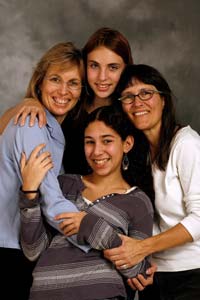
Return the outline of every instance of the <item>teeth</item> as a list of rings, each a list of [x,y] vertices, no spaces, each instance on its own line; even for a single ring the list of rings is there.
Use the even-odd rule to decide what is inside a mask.
[[[97,85],[101,88],[106,88],[110,85],[108,84],[99,84]]]
[[[148,113],[149,112],[144,111],[146,112],[135,112],[134,114],[137,116],[144,115]]]
[[[54,98],[54,101],[58,104],[65,104],[69,101],[66,99],[62,99]]]
[[[100,160],[94,160],[95,163],[99,165],[101,165],[108,161],[110,159],[102,159]]]

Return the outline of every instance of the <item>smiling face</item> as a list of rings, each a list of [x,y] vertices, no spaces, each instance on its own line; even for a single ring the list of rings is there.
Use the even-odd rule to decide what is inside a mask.
[[[99,46],[88,54],[87,59],[87,76],[88,82],[96,97],[102,99],[107,98],[113,93],[120,78],[122,72],[125,67],[125,64],[121,56],[118,55],[114,52],[103,46]]]
[[[101,121],[96,120],[89,124],[85,131],[84,139],[85,155],[88,163],[93,170],[93,172],[100,176],[105,176],[116,173],[116,174],[121,173],[121,165],[123,154],[128,152],[132,148],[133,144],[133,136],[128,136],[125,141],[122,140],[118,133]]]
[[[157,137],[160,131],[162,120],[162,114],[164,106],[164,98],[159,93],[153,94],[151,99],[144,101],[138,98],[140,97],[135,97],[134,101],[130,104],[126,104],[122,103],[123,110],[126,112],[129,118],[137,129],[139,129],[143,131],[147,137],[152,134]],[[141,82],[137,80],[133,80],[131,85],[124,90],[121,95],[123,96],[128,94],[132,94],[136,95],[142,90],[157,90],[155,86]]]
[[[75,106],[80,96],[81,90],[81,73],[80,69],[77,65],[73,65],[67,62],[66,65],[50,65],[45,76],[41,85],[40,84],[41,95],[41,99],[43,104],[48,111],[53,115],[54,115],[58,122],[61,124],[64,119],[69,111]]]

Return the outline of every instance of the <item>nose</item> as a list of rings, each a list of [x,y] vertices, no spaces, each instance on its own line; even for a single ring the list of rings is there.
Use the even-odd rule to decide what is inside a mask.
[[[100,143],[98,142],[94,144],[93,153],[93,155],[97,156],[101,154],[102,154],[103,150],[103,145]]]
[[[60,83],[59,90],[60,94],[65,95],[67,92],[68,94],[69,89],[67,83],[63,82],[64,83]]]
[[[134,106],[140,106],[144,103],[143,102],[139,97],[140,96],[136,95],[133,102],[134,104]]]
[[[99,78],[102,82],[103,81],[107,79],[107,72],[106,68],[101,68],[99,72]]]

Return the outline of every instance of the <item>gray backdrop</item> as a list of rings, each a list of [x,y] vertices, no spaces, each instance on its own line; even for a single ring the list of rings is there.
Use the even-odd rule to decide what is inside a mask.
[[[82,47],[90,35],[99,27],[108,26],[119,30],[130,40],[135,63],[144,63],[152,65],[159,69],[167,79],[177,97],[177,109],[180,120],[200,132],[199,78],[200,64],[200,0],[194,0],[67,0],[0,0],[0,55],[1,59],[0,78],[0,114],[9,107],[18,102],[23,98],[33,67],[45,51],[54,44],[61,41],[73,41],[77,46]]]

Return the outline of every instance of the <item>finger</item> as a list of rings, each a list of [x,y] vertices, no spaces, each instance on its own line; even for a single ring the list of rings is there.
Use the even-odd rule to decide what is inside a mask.
[[[39,111],[38,115],[39,123],[39,127],[41,128],[46,125],[47,122],[46,117],[46,113],[43,111]]]
[[[138,274],[137,278],[138,280],[142,285],[142,286],[146,287],[148,285],[153,283],[153,275],[146,277],[148,278],[143,278],[145,277],[141,274]]]
[[[71,219],[66,219],[60,223],[59,226],[61,230],[64,230],[66,227],[71,225],[74,224],[73,220]]]
[[[131,287],[135,289],[140,291],[144,290],[144,287],[141,283],[137,278],[133,278],[130,280],[131,286]]]
[[[43,143],[41,144],[40,144],[33,149],[29,158],[31,161],[32,157],[34,160],[37,156],[38,158],[39,152],[47,145]]]
[[[22,172],[26,164],[26,156],[24,152],[21,153],[20,167],[20,168]]]
[[[27,110],[22,111],[20,117],[19,115],[20,119],[19,122],[20,126],[24,126],[26,121],[27,116],[30,114],[30,110],[29,109],[25,109]]]
[[[130,287],[134,290],[138,290],[137,289],[131,280],[132,279],[128,279],[127,282]]]
[[[154,263],[152,263],[151,267],[146,270],[146,274],[149,275],[153,275],[157,270],[157,265]]]
[[[78,229],[76,228],[74,228],[74,229],[66,233],[63,234],[66,236],[70,236],[78,233]]]
[[[76,231],[76,226],[75,228],[74,224],[70,224],[72,225],[65,226],[62,231],[63,231],[64,234],[68,236],[69,236],[75,233]]]
[[[38,163],[45,166],[46,163],[47,165],[47,163],[52,161],[51,154],[50,152],[47,151],[43,152],[38,155],[37,154],[36,152],[36,156]]]
[[[57,220],[71,218],[75,215],[72,213],[62,213],[57,215],[56,215],[54,219]]]
[[[34,111],[31,111],[30,116],[29,125],[30,127],[34,126],[36,119],[36,115],[38,114]]]
[[[16,125],[18,123],[21,125],[19,126],[24,126],[26,118],[28,114],[28,112],[23,110],[25,109],[23,108],[21,109],[20,109],[14,118],[14,124]]]

